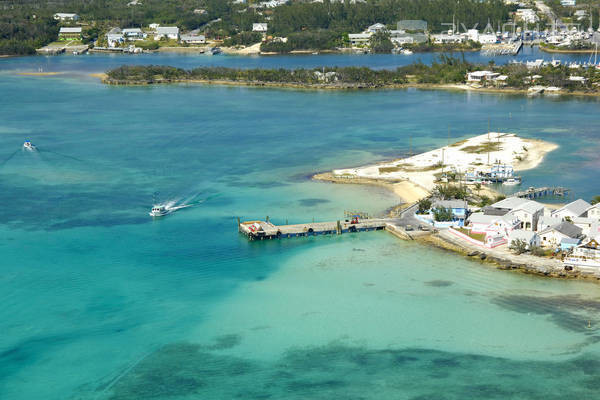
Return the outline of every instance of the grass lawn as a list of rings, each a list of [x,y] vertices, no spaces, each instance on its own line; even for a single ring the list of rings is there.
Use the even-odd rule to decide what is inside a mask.
[[[473,233],[469,230],[462,227],[457,227],[456,230],[474,239],[483,243],[485,243],[485,234],[481,233]]]

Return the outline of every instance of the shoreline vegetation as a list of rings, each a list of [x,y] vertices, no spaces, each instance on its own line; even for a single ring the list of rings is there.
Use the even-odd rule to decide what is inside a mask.
[[[443,54],[429,66],[419,62],[389,70],[377,70],[366,67],[323,67],[311,69],[240,69],[221,67],[201,67],[189,70],[168,66],[123,66],[107,71],[102,79],[103,83],[113,85],[144,85],[186,83],[294,88],[299,89],[346,90],[361,89],[404,89],[409,88],[455,90],[467,90],[485,93],[514,94],[522,95],[531,93],[530,88],[547,86],[555,89],[550,93],[554,95],[600,96],[600,72],[592,68],[578,70],[579,80],[571,80],[573,71],[566,66],[543,66],[533,71],[522,65],[503,65],[499,66],[470,64],[463,59]],[[483,80],[476,82],[467,82],[467,74],[474,71],[490,70],[507,77],[503,82]]]

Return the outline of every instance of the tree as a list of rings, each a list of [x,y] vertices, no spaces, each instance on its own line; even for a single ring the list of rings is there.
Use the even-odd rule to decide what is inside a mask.
[[[599,203],[600,203],[600,195],[597,195],[593,197],[590,203],[593,205]]]
[[[434,220],[439,222],[452,221],[453,217],[452,209],[448,208],[441,207],[433,209],[434,219]]]
[[[527,243],[524,240],[520,239],[516,239],[511,241],[509,248],[515,252],[517,254],[521,254],[527,251],[528,247]]]
[[[380,30],[371,36],[370,41],[370,48],[373,53],[390,53],[394,47],[393,43],[391,41],[390,37],[390,33],[386,30]]]
[[[420,214],[424,214],[428,212],[431,208],[432,204],[431,200],[428,198],[424,198],[418,202],[418,209],[417,213]]]

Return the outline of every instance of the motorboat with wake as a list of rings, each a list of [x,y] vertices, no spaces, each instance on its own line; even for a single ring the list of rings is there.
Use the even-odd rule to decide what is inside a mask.
[[[186,204],[177,206],[172,203],[168,203],[163,205],[154,205],[149,213],[150,216],[154,218],[159,217],[165,216],[179,210],[185,208],[190,207],[194,204]]]
[[[23,149],[26,150],[30,151],[34,151],[36,150],[36,146],[32,144],[29,140],[26,140],[23,145]]]
[[[504,180],[502,184],[504,185],[511,186],[520,185],[521,183],[521,179],[519,178],[509,178],[505,180]]]

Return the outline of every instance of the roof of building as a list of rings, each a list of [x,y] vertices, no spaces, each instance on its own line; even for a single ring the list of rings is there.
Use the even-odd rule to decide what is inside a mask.
[[[142,30],[139,28],[126,28],[121,31],[125,34],[130,33],[142,33]]]
[[[494,221],[498,220],[499,218],[498,216],[492,215],[487,215],[480,212],[478,212],[470,215],[468,219],[471,223],[486,224],[490,224]]]
[[[522,210],[531,214],[533,214],[539,211],[544,209],[544,205],[540,203],[531,200],[527,200],[511,210],[514,211]]]
[[[450,208],[468,208],[467,203],[465,200],[438,200],[434,202],[433,203],[432,207],[437,208],[437,207]]]
[[[537,234],[536,232],[525,230],[519,229],[518,229],[511,231],[509,234],[509,238],[511,241],[514,240],[523,240],[527,242],[530,242]]]
[[[186,34],[180,36],[181,40],[185,41],[188,40],[192,41],[195,40],[205,40],[205,36],[203,35],[194,35]]]
[[[82,32],[82,28],[80,27],[61,27],[59,31],[59,33],[80,33]]]
[[[597,222],[597,220],[593,218],[583,217],[575,217],[571,219],[574,224],[587,224],[591,225],[596,222]]]
[[[54,16],[62,17],[67,18],[71,18],[77,16],[79,16],[75,13],[55,13]]]
[[[561,243],[562,244],[568,244],[575,245],[579,244],[580,240],[576,238],[566,237],[568,238],[562,238]]]
[[[591,205],[586,201],[581,199],[577,199],[561,208],[552,212],[552,215],[558,214],[564,211],[568,211],[576,215],[576,216],[580,216],[586,212]]]
[[[489,215],[502,216],[508,213],[509,212],[507,209],[503,208],[498,208],[491,206],[485,206],[482,210],[484,214]]]
[[[178,34],[179,32],[179,28],[177,27],[157,27],[156,29],[156,33],[161,34]]]
[[[548,226],[552,226],[560,223],[561,219],[557,217],[544,215],[545,216],[541,216],[538,220],[538,225],[540,224]]]
[[[581,235],[582,229],[567,221],[564,221],[557,224],[549,227],[540,232],[540,235],[554,230],[562,234],[572,238],[575,238]]]
[[[497,208],[502,208],[511,210],[517,207],[530,200],[528,200],[523,198],[513,197],[509,197],[505,199],[504,199],[493,204],[490,206]]]

